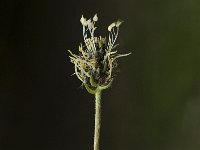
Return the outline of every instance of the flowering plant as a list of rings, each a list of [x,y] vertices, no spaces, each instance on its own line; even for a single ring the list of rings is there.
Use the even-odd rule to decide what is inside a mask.
[[[75,65],[75,74],[85,87],[90,94],[95,94],[95,109],[96,107],[95,116],[95,122],[94,145],[94,150],[99,150],[100,125],[101,115],[101,91],[108,88],[112,83],[116,71],[117,65],[117,58],[130,55],[132,53],[124,54],[117,54],[117,50],[113,50],[119,45],[115,43],[119,32],[119,28],[123,21],[117,20],[119,21],[114,22],[108,26],[109,36],[107,41],[106,37],[97,37],[93,35],[96,29],[95,24],[98,20],[97,13],[93,18],[88,20],[82,16],[80,20],[83,28],[83,34],[84,44],[80,44],[79,49],[79,55],[73,54],[69,49],[69,53],[71,54],[70,58],[71,62]]]

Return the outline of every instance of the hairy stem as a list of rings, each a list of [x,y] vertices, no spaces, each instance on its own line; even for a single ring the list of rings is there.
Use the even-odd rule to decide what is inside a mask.
[[[99,89],[98,88],[95,94],[95,124],[94,139],[94,150],[99,150],[99,144],[100,132],[101,116],[101,90]]]

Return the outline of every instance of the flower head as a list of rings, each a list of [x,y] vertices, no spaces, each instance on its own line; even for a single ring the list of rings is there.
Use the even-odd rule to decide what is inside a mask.
[[[94,32],[96,28],[94,23],[98,21],[98,19],[97,15],[96,13],[92,20],[90,19],[88,20],[82,16],[80,20],[82,24],[83,28],[83,34],[84,44],[79,46],[79,55],[74,54],[70,51],[69,51],[71,55],[70,57],[71,61],[75,66],[75,73],[78,78],[84,85],[88,91],[89,92],[93,94],[95,93],[97,89],[104,89],[108,88],[111,84],[112,83],[115,72],[117,65],[117,59],[120,57],[127,56],[131,54],[132,53],[124,54],[117,54],[117,50],[113,51],[113,49],[118,45],[115,45],[116,40],[119,32],[119,26],[121,25],[122,21],[118,21],[111,24],[108,28],[109,34],[108,40],[107,42],[106,37],[102,37],[100,36],[98,37],[94,36]]]

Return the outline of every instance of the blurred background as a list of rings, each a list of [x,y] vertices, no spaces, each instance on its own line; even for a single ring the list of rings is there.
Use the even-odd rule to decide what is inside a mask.
[[[121,27],[118,40],[120,53],[132,52],[131,56],[119,60],[120,71],[111,88],[103,93],[102,108],[102,123],[100,145],[100,150],[200,150],[200,144],[200,17],[200,0],[170,0],[166,1],[154,0],[103,0],[99,1],[85,0],[74,1],[62,0],[0,0],[0,150],[92,150],[93,146],[94,114],[94,97],[81,88],[81,84],[77,78],[71,75],[74,71],[74,67],[69,60],[67,50],[69,49],[76,54],[79,44],[83,41],[80,20],[82,14],[88,18],[98,12],[99,20],[97,24],[97,35],[108,35],[107,26],[119,18],[125,21]]]

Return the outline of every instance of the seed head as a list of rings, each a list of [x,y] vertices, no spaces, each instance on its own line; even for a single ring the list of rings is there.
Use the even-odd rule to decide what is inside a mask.
[[[102,37],[100,36],[98,37],[94,36],[94,32],[96,28],[94,23],[98,21],[98,19],[97,14],[95,14],[92,20],[90,19],[88,20],[82,16],[80,20],[82,24],[83,29],[83,33],[84,45],[80,44],[79,49],[79,55],[73,54],[69,49],[71,63],[72,62],[75,66],[75,73],[78,78],[84,85],[88,92],[92,94],[95,94],[97,89],[104,89],[108,88],[111,84],[113,80],[117,66],[117,59],[120,57],[127,56],[131,54],[132,53],[124,54],[117,54],[117,50],[113,51],[113,49],[118,45],[114,45],[117,38],[119,31],[119,26],[121,25],[122,21],[117,21],[112,23],[108,28],[109,34],[108,40],[107,42],[106,37]]]

